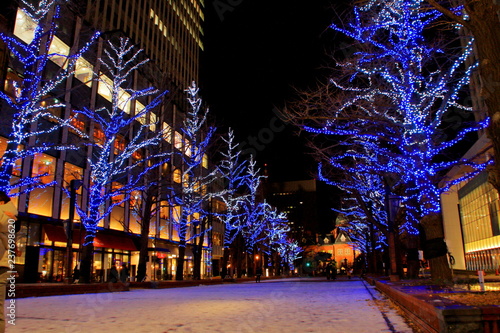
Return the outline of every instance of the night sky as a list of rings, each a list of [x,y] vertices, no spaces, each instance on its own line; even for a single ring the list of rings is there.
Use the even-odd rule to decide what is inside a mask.
[[[294,96],[294,87],[303,88],[314,84],[326,74],[323,68],[328,59],[326,50],[332,47],[332,33],[328,28],[334,14],[329,1],[320,0],[312,2],[296,1],[244,0],[236,1],[223,0],[206,2],[205,47],[201,62],[201,95],[210,108],[220,133],[227,132],[227,128],[231,125],[244,151],[254,151],[260,165],[267,164],[271,180],[280,181],[306,179],[313,179],[314,164],[303,144],[303,140],[295,135],[295,128],[282,122],[273,111],[275,107],[279,109]]]

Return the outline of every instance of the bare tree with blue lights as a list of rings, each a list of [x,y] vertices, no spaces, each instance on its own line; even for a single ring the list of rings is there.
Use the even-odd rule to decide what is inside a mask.
[[[169,154],[161,152],[144,155],[142,150],[157,145],[162,141],[162,131],[151,129],[157,127],[150,114],[156,110],[166,93],[149,86],[139,91],[130,87],[130,82],[140,67],[147,63],[148,59],[141,60],[142,50],[137,50],[128,38],[121,37],[116,41],[107,41],[104,52],[106,56],[100,59],[101,73],[95,73],[98,82],[108,90],[111,96],[110,107],[103,107],[96,110],[86,109],[78,112],[92,120],[95,131],[100,129],[102,136],[91,144],[92,154],[88,161],[90,172],[90,185],[88,189],[88,200],[85,207],[76,206],[85,230],[85,235],[81,258],[81,282],[90,282],[91,264],[93,257],[93,242],[100,223],[106,221],[115,207],[123,205],[130,200],[132,194],[144,190],[146,186],[143,181],[144,176],[165,162]],[[104,77],[102,73],[107,73],[109,80]],[[133,110],[133,113],[128,113],[123,110]],[[139,104],[139,100],[145,104]]]
[[[471,134],[487,127],[489,119],[476,123],[471,121],[454,133],[447,132],[446,115],[457,110],[472,112],[472,108],[462,103],[468,95],[469,78],[476,65],[468,63],[472,51],[473,39],[466,40],[465,47],[444,43],[450,41],[450,36],[442,36],[437,29],[430,29],[441,16],[437,10],[424,10],[420,0],[399,0],[385,1],[371,0],[354,8],[354,19],[344,27],[334,24],[330,27],[350,39],[357,51],[349,58],[337,63],[337,71],[326,86],[316,93],[310,94],[296,111],[295,118],[305,130],[336,142],[335,146],[322,151],[324,158],[323,167],[333,168],[339,173],[365,173],[376,175],[389,186],[390,195],[398,195],[405,210],[404,220],[398,231],[416,235],[421,231],[426,235],[423,247],[430,262],[432,278],[450,280],[451,274],[447,260],[447,250],[442,231],[442,219],[440,207],[440,195],[453,185],[476,175],[492,163],[473,158],[465,159],[447,155],[452,148],[467,141]],[[467,166],[471,171],[464,176],[439,186],[447,170],[458,165]]]
[[[183,150],[177,150],[176,154],[181,162],[180,179],[179,189],[172,189],[175,193],[171,199],[171,205],[178,208],[178,215],[174,217],[174,227],[177,231],[179,251],[175,276],[175,280],[184,280],[184,267],[186,246],[190,245],[193,251],[194,261],[194,278],[200,279],[200,268],[203,244],[208,240],[208,233],[211,229],[209,222],[209,209],[212,198],[217,198],[223,194],[223,189],[215,189],[215,181],[220,174],[217,168],[210,170],[204,162],[216,128],[207,125],[208,109],[203,108],[201,99],[198,95],[199,89],[195,82],[186,90],[190,106],[183,123],[182,131],[184,143]]]
[[[5,44],[13,56],[13,69],[19,71],[19,80],[11,83],[11,94],[0,90],[0,97],[5,103],[4,111],[11,110],[8,114],[10,127],[4,132],[7,137],[7,147],[2,157],[0,169],[0,189],[14,195],[28,192],[36,188],[41,188],[54,185],[54,182],[44,183],[40,179],[48,174],[32,174],[28,172],[13,177],[17,162],[23,161],[23,168],[29,169],[29,163],[35,155],[52,151],[74,149],[79,149],[75,145],[65,142],[52,142],[48,137],[58,133],[65,127],[70,129],[82,138],[87,136],[72,124],[73,116],[60,116],[52,110],[65,109],[66,103],[56,96],[56,89],[60,89],[64,82],[71,77],[74,72],[76,62],[96,39],[98,34],[93,35],[85,46],[69,54],[57,54],[51,47],[54,41],[58,28],[57,24],[60,18],[60,6],[57,1],[42,1],[35,5],[23,0],[21,7],[26,26],[20,26],[20,30],[24,28],[27,32],[23,40],[5,33],[0,33],[0,38]],[[59,70],[53,74],[46,69],[53,61],[59,65]]]
[[[265,226],[263,222],[264,208],[265,207],[264,203],[260,201],[259,194],[259,189],[262,184],[262,180],[265,176],[260,175],[260,170],[256,166],[256,162],[252,154],[247,169],[247,177],[246,182],[247,194],[246,199],[243,205],[243,213],[242,234],[245,241],[246,250],[250,253],[256,252],[256,246],[261,239]]]
[[[247,195],[244,191],[244,186],[247,180],[248,176],[246,172],[246,160],[241,160],[241,152],[238,148],[238,144],[234,143],[234,132],[230,128],[227,138],[223,138],[228,150],[221,152],[223,157],[220,163],[219,168],[224,179],[226,193],[220,198],[225,206],[225,211],[217,215],[224,224],[224,263],[229,261],[229,254],[230,247],[242,230],[242,206]],[[226,276],[226,266],[224,265],[223,270],[223,276]]]

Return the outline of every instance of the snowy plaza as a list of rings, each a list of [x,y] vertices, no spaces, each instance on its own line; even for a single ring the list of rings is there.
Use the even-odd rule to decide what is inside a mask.
[[[249,332],[349,332],[384,332],[413,333],[412,329],[383,296],[371,286],[358,279],[348,280],[327,281],[323,278],[296,278],[284,280],[269,280],[258,283],[251,282],[245,283],[153,290],[135,289],[128,292],[28,298],[16,300],[16,326],[7,325],[7,332],[87,332],[94,330],[113,332],[159,332]]]

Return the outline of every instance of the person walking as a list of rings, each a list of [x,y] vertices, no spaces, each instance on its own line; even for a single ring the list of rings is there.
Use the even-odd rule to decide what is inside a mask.
[[[256,283],[260,283],[261,281],[262,270],[260,267],[256,269]]]
[[[2,314],[0,317],[0,333],[4,333],[5,329],[6,319],[4,311],[4,305],[6,297],[6,290],[7,280],[9,277],[13,277],[10,272],[15,269],[12,259],[9,261],[9,250],[14,250],[16,244],[8,242],[10,238],[9,236],[10,232],[15,234],[15,221],[18,213],[17,209],[9,197],[4,191],[0,191],[0,307]]]
[[[73,272],[73,283],[76,284],[79,282],[80,272],[78,265],[76,265]]]

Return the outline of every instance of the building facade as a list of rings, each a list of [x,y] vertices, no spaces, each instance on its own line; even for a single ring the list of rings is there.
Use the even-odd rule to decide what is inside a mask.
[[[74,74],[57,96],[48,96],[49,101],[64,100],[66,107],[50,110],[62,117],[71,117],[73,109],[94,108],[111,103],[111,93],[91,78],[101,58],[105,39],[123,36],[131,38],[132,42],[144,50],[145,56],[151,60],[143,71],[134,77],[133,88],[140,89],[152,85],[169,91],[166,102],[149,115],[148,121],[167,130],[160,149],[170,152],[188,152],[181,128],[187,107],[183,90],[194,81],[198,80],[199,55],[203,48],[202,41],[203,3],[199,1],[112,0],[90,1],[86,3],[73,1],[61,7],[61,19],[49,51],[58,54],[72,54],[74,45],[82,45],[96,28],[102,33],[100,40],[77,62]],[[21,229],[17,235],[18,254],[16,260],[19,282],[59,282],[68,278],[67,240],[65,223],[70,217],[70,200],[61,187],[66,186],[73,180],[82,181],[82,186],[76,190],[76,199],[83,208],[86,204],[90,170],[86,161],[92,154],[91,148],[77,151],[46,152],[19,162],[14,172],[15,177],[32,174],[43,174],[42,181],[53,185],[13,198],[19,209]],[[93,281],[106,281],[109,270],[113,264],[127,263],[130,267],[131,277],[135,277],[139,256],[138,237],[142,226],[134,211],[132,202],[126,202],[113,208],[110,216],[99,224],[94,244]],[[178,235],[175,226],[180,207],[169,204],[164,194],[150,228],[149,233],[147,276],[150,280],[171,279],[176,269]],[[1,20],[2,31],[11,33],[18,39],[28,43],[32,37],[34,22],[12,1]],[[0,50],[1,69],[4,91],[11,96],[16,95],[16,84],[22,75],[13,62],[8,62],[8,50],[3,45]],[[174,190],[183,185],[179,176],[183,167],[181,158],[173,157],[158,173],[158,180]],[[202,262],[202,276],[210,276],[212,271],[213,251],[222,257],[222,245],[212,246],[212,233],[205,238]],[[83,232],[77,211],[73,219],[74,228],[69,266],[74,268],[78,264]],[[4,115],[0,129],[0,156],[6,149],[9,124],[5,122],[12,110],[3,102],[0,111]],[[103,134],[93,122],[75,118],[73,125],[89,135],[97,142]],[[53,143],[62,140],[76,140],[76,135],[66,128],[48,137]],[[186,253],[185,276],[192,274],[193,256],[188,246]],[[65,64],[54,55],[46,71],[56,71]],[[137,103],[123,107],[123,112],[132,113],[144,106]],[[117,137],[115,144],[115,155],[119,153],[127,137]],[[206,155],[200,173],[208,172],[210,164]],[[123,90],[120,95],[124,101],[130,96]],[[106,80],[108,74],[104,70],[98,74]],[[218,225],[213,229],[222,234]]]
[[[441,196],[441,203],[442,207],[445,238],[450,254],[455,258],[453,268],[473,271],[482,270],[498,274],[500,262],[500,224],[499,213],[500,209],[498,192],[488,181],[488,172],[484,171],[475,177],[458,184]],[[490,141],[483,135],[467,153],[464,157],[476,156],[476,160],[484,162],[491,157],[492,151]],[[454,179],[464,174],[468,169],[456,167],[447,174],[447,179]]]

